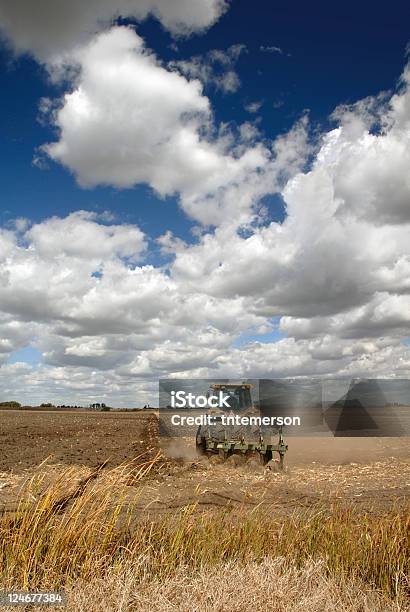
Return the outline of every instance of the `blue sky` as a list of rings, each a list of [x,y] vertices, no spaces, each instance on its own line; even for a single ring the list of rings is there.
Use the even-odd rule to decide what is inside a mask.
[[[130,0],[67,3],[40,0],[34,13],[29,0],[16,5],[0,0],[0,70],[2,141],[0,232],[0,395],[55,401],[131,403],[137,394],[145,404],[158,377],[170,375],[209,376],[361,375],[370,372],[388,376],[410,372],[409,342],[409,214],[410,105],[408,57],[410,4],[396,1],[379,11],[372,2],[273,2],[266,0],[224,2],[193,0],[188,9],[180,2]],[[46,101],[55,113],[40,113]]]
[[[217,91],[211,86],[205,88],[205,93],[211,97],[217,122],[243,122],[250,118],[244,107],[249,102],[264,101],[259,114],[263,134],[270,139],[289,130],[294,121],[307,109],[313,122],[326,126],[329,114],[341,103],[349,103],[392,87],[402,71],[406,46],[409,40],[410,6],[405,2],[391,2],[389,12],[374,11],[374,2],[343,2],[342,6],[322,1],[309,6],[304,2],[272,2],[256,0],[249,11],[249,4],[243,1],[233,2],[228,12],[204,35],[177,41],[178,51],[169,48],[174,38],[153,18],[136,26],[137,30],[162,60],[169,61],[206,53],[210,49],[225,49],[234,44],[244,44],[248,50],[240,58],[236,66],[242,85],[237,92],[228,95]],[[170,228],[186,239],[190,238],[189,230],[192,224],[178,208],[175,198],[160,199],[144,184],[125,190],[102,187],[90,190],[81,189],[66,170],[51,161],[44,170],[31,164],[37,148],[55,137],[51,126],[39,124],[39,102],[42,97],[59,95],[61,88],[50,85],[44,69],[29,57],[14,58],[3,45],[0,57],[0,75],[3,161],[2,166],[2,197],[1,224],[20,216],[39,221],[51,215],[64,215],[76,210],[113,211],[121,221],[139,223],[151,236],[157,236]],[[260,46],[275,46],[283,50],[283,54],[276,52],[260,52]]]

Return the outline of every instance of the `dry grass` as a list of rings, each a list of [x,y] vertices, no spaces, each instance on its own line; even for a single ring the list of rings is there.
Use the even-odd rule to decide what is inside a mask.
[[[121,612],[136,610],[140,612],[191,612],[198,610],[205,612],[240,612],[272,610],[276,612],[391,612],[399,610],[397,605],[377,593],[360,580],[340,580],[327,576],[323,562],[309,562],[300,570],[282,558],[272,559],[268,558],[259,563],[236,564],[232,562],[212,569],[205,568],[194,574],[180,568],[172,577],[162,580],[156,579],[137,582],[132,568],[125,569],[119,574],[110,573],[102,579],[95,580],[90,583],[77,583],[68,592],[69,612],[96,612],[102,610]]]
[[[24,589],[68,589],[71,610],[245,610],[249,609],[302,610],[405,610],[409,570],[409,517],[398,510],[377,516],[364,514],[356,515],[353,508],[329,507],[281,518],[264,513],[258,508],[251,511],[222,511],[200,514],[191,506],[155,521],[144,520],[137,508],[138,492],[131,501],[123,488],[124,479],[135,487],[153,467],[155,462],[150,461],[138,467],[122,466],[102,476],[97,471],[80,480],[70,469],[44,491],[38,477],[29,483],[13,516],[2,516],[0,524],[0,587]]]

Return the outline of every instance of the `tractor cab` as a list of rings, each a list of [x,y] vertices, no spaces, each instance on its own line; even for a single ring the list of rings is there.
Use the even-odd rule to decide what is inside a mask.
[[[230,405],[231,410],[238,412],[243,412],[253,408],[253,404],[251,394],[252,385],[248,383],[237,384],[227,383],[215,383],[210,385],[210,388],[208,393],[208,397],[217,396],[221,392],[223,392],[225,396],[228,395],[227,403]]]

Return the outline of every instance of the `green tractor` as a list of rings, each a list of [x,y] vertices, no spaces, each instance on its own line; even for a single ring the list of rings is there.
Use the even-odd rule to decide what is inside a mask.
[[[212,410],[213,424],[199,426],[196,436],[196,447],[198,454],[207,456],[218,455],[225,460],[234,454],[242,455],[248,458],[257,457],[264,466],[273,459],[276,452],[279,456],[278,467],[282,471],[284,467],[284,457],[288,447],[284,441],[281,427],[253,425],[227,425],[223,423],[222,415],[254,416],[259,415],[259,410],[254,406],[251,393],[252,385],[248,383],[231,384],[225,383],[215,383],[210,385],[208,396],[216,396],[221,392],[229,396],[228,402],[232,411],[217,409]]]

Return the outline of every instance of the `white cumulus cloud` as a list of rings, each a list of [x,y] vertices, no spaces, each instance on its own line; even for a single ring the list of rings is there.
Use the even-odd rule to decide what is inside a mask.
[[[176,194],[185,213],[202,225],[191,244],[167,231],[157,242],[172,260],[165,266],[147,265],[144,259],[150,241],[137,226],[81,211],[35,223],[22,219],[0,232],[0,383],[3,394],[27,396],[25,389],[35,389],[40,400],[76,397],[83,402],[108,395],[111,402],[129,403],[136,393],[148,398],[159,376],[370,376],[410,376],[410,349],[402,342],[410,336],[410,72],[406,67],[398,91],[337,109],[335,127],[311,143],[307,116],[300,119],[288,133],[268,142],[249,121],[235,129],[215,125],[209,100],[204,94],[199,75],[184,75],[163,65],[130,27],[114,27],[72,47],[60,66],[69,67],[70,90],[59,100],[48,105],[57,136],[43,151],[70,170],[84,188],[104,184],[126,189],[145,182],[162,196]],[[35,345],[43,355],[42,366],[7,363],[11,354],[26,345]],[[146,2],[143,16],[153,11],[169,27],[180,32],[171,4]],[[282,336],[277,342],[263,342],[275,316]],[[279,192],[285,215],[280,223],[272,210],[279,202],[265,197]],[[208,12],[197,29],[213,21]],[[248,336],[255,339],[238,345],[234,340]],[[221,9],[223,5],[209,2],[205,6]]]
[[[220,201],[215,203],[219,193],[226,191],[227,186],[235,187],[248,183],[258,178],[254,175],[266,165],[269,151],[259,144],[237,151],[227,150],[230,140],[214,137],[209,99],[203,95],[201,82],[195,79],[190,81],[183,76],[163,67],[152,53],[145,49],[142,39],[128,27],[116,27],[107,32],[100,34],[88,45],[76,51],[69,61],[79,66],[80,72],[70,93],[65,94],[53,116],[53,121],[59,132],[59,140],[43,146],[43,151],[73,172],[82,186],[91,187],[102,184],[125,188],[146,182],[162,196],[179,193],[186,212],[204,223],[220,222]],[[252,202],[248,198],[247,205],[248,210]]]

